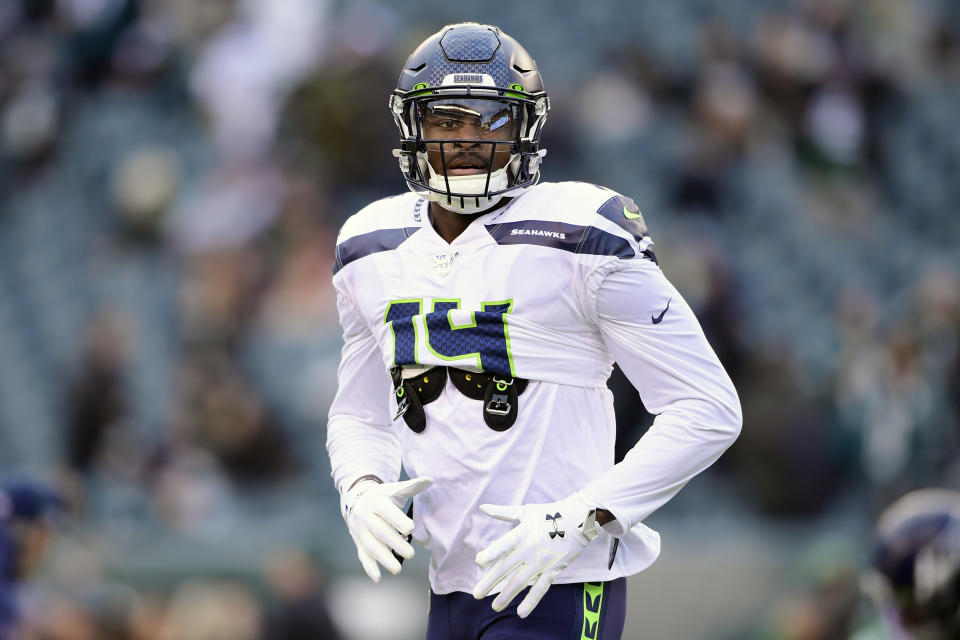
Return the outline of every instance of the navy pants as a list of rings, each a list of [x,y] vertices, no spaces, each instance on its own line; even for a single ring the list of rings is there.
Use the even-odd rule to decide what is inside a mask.
[[[443,595],[431,594],[426,640],[584,640],[619,640],[622,635],[626,610],[626,578],[621,578],[608,582],[594,583],[554,584],[546,593],[527,619],[518,618],[516,610],[528,591],[523,591],[501,612],[496,612],[490,607],[495,595],[476,601],[471,594],[459,592]]]

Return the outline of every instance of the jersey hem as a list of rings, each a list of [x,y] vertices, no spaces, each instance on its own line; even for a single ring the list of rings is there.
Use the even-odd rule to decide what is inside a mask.
[[[552,584],[574,584],[586,582],[608,582],[622,577],[625,578],[640,572],[651,566],[647,565],[645,567],[631,571],[612,569],[599,574],[591,571],[585,572],[579,572],[572,575],[564,575],[555,580]],[[446,595],[456,592],[460,592],[472,594],[475,585],[466,585],[458,583],[445,589],[439,590],[434,586],[430,585],[431,592],[437,595]],[[496,589],[489,592],[488,596],[495,595],[503,589]]]

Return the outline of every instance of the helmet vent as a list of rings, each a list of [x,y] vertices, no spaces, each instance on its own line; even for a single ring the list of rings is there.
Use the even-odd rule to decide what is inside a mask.
[[[513,67],[517,72],[525,74],[530,72],[534,69],[525,69],[514,63]]]
[[[414,72],[418,72],[422,70],[426,67],[426,63],[424,62],[417,66],[412,68],[408,68],[408,71]]]

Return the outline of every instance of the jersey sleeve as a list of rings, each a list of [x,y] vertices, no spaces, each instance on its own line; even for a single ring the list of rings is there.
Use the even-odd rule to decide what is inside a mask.
[[[401,456],[400,441],[389,412],[390,378],[384,367],[379,347],[368,326],[346,292],[337,286],[337,303],[344,341],[338,373],[338,389],[329,412],[326,445],[331,464],[331,474],[338,491],[344,491],[357,479],[367,474],[376,475],[385,482],[396,481],[400,476]]]
[[[739,400],[733,384],[706,339],[692,310],[650,257],[640,257],[608,264],[589,280],[585,303],[591,307],[605,344],[652,414],[657,414],[652,426],[627,454],[624,459],[585,487],[584,493],[597,507],[609,510],[617,518],[603,527],[618,537],[673,497],[689,480],[712,464],[738,437],[742,421]]]

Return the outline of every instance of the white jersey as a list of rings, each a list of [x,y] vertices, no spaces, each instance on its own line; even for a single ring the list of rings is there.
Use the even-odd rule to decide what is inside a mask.
[[[477,506],[486,503],[509,505],[557,501],[579,490],[594,506],[609,510],[616,517],[558,578],[557,583],[611,580],[649,567],[659,553],[659,536],[641,521],[675,494],[689,479],[713,463],[740,432],[740,407],[734,388],[706,340],[692,311],[658,268],[642,217],[632,201],[600,186],[572,183],[540,183],[498,210],[477,218],[449,245],[432,227],[426,201],[411,193],[374,202],[346,221],[338,239],[334,280],[345,341],[339,372],[339,389],[330,411],[327,445],[335,484],[343,492],[358,478],[372,473],[388,483],[399,478],[401,462],[410,477],[431,476],[436,482],[414,500],[415,540],[431,550],[430,581],[434,593],[471,592],[482,574],[473,557],[512,526],[483,514]],[[461,394],[449,379],[437,401],[424,405],[426,428],[417,434],[398,418],[388,370],[396,364],[452,367],[514,376],[531,381],[520,397],[517,422],[506,431],[494,431],[483,422],[482,402]],[[614,466],[615,423],[612,396],[606,385],[615,359],[657,419],[622,462]],[[607,568],[611,536],[622,538],[613,567]]]

